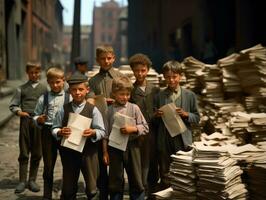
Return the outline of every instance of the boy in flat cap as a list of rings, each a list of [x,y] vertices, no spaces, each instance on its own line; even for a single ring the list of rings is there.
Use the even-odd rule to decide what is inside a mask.
[[[52,132],[55,137],[59,139],[63,137],[69,137],[71,133],[71,128],[67,127],[68,119],[70,112],[74,113],[78,113],[81,115],[92,119],[91,128],[83,130],[83,137],[87,138],[83,151],[81,153],[72,149],[61,146],[60,148],[60,152],[63,168],[63,183],[62,190],[61,199],[76,199],[76,195],[78,187],[78,182],[80,170],[82,172],[86,186],[86,194],[88,199],[92,199],[96,194],[96,181],[98,174],[98,148],[96,142],[102,139],[105,134],[105,130],[102,116],[98,109],[94,106],[88,103],[85,98],[87,93],[89,92],[88,84],[86,76],[81,74],[73,74],[68,81],[69,87],[69,91],[73,98],[74,99],[70,103],[66,104],[60,109],[55,118],[52,128]]]
[[[74,60],[75,67],[75,71],[74,75],[75,74],[77,73],[82,74],[87,76],[88,68],[88,60],[86,58],[82,57],[76,57]]]

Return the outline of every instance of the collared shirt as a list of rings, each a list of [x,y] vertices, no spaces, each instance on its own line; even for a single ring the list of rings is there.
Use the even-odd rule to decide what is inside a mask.
[[[114,114],[117,112],[124,114],[135,119],[136,125],[138,132],[137,134],[140,135],[145,135],[149,132],[149,128],[147,123],[138,106],[135,104],[128,102],[124,105],[120,105],[114,104],[108,107],[108,112],[107,116],[108,122],[108,127],[107,136],[108,138],[111,131],[114,121]]]
[[[21,107],[20,107],[22,102],[21,95],[21,87],[18,87],[16,90],[16,91],[13,97],[10,102],[9,107],[12,113],[16,114],[18,111],[22,111]],[[39,81],[35,82],[31,81],[29,81],[25,84],[31,84],[32,88],[35,88],[40,84]]]
[[[111,94],[112,83],[113,79],[114,79],[118,77],[124,76],[123,74],[118,71],[116,71],[113,67],[106,71],[100,69],[99,73],[98,73],[89,80],[89,86],[91,90],[90,95],[91,97],[93,92],[96,95],[104,94],[104,97],[109,98]]]
[[[92,119],[91,128],[96,130],[96,135],[93,139],[92,137],[90,141],[95,142],[101,139],[105,136],[105,129],[103,119],[101,114],[97,107],[95,107],[93,108]],[[53,134],[55,138],[60,139],[60,138],[57,134],[60,129],[61,127],[62,129],[62,122],[64,115],[64,109],[62,106],[57,113],[53,121],[52,130],[52,134]],[[80,113],[83,109],[86,103],[86,102],[83,103],[79,105],[77,105],[72,101],[71,105],[74,112],[75,113]]]
[[[179,99],[181,99],[181,88],[179,85],[177,89],[176,87],[175,91],[172,91],[170,95],[170,100],[171,98],[172,102],[175,102]]]
[[[39,98],[36,106],[34,112],[35,116],[33,118],[36,124],[38,125],[37,123],[37,119],[40,115],[45,114],[47,117],[47,119],[45,123],[47,125],[52,125],[53,119],[54,119],[56,114],[60,108],[65,104],[63,103],[67,103],[69,102],[64,102],[65,100],[65,95],[67,95],[63,89],[62,91],[58,93],[52,92],[53,91],[48,92],[48,105],[44,105],[44,95],[43,95]],[[69,98],[70,102],[72,99],[71,95]]]

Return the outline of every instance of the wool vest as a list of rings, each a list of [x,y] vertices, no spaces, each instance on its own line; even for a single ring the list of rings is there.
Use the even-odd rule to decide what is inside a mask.
[[[27,82],[27,83],[21,86],[21,107],[22,111],[27,112],[31,114],[34,113],[34,110],[37,103],[39,97],[43,94],[44,94],[47,89],[44,85],[40,83],[34,88],[32,86],[30,82]]]

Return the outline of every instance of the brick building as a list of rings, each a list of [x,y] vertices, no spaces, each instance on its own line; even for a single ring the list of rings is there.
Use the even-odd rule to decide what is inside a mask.
[[[0,32],[5,32],[4,39],[0,39],[4,42],[6,48],[5,53],[6,60],[4,64],[5,74],[6,72],[6,78],[11,79],[20,79],[24,74],[24,69],[25,63],[29,60],[36,60],[41,62],[44,67],[51,62],[61,63],[62,61],[61,51],[62,41],[63,21],[62,12],[63,8],[59,0],[37,0],[39,1],[31,0],[2,0],[0,6],[0,10],[5,10],[4,23],[5,30]]]
[[[112,0],[105,2],[100,6],[98,6],[94,5],[93,14],[92,36],[92,49],[94,50],[92,53],[92,57],[95,58],[95,48],[100,45],[105,44],[109,44],[113,46],[115,50],[117,55],[120,55],[120,46],[118,37],[119,33],[119,23],[120,15],[123,9],[123,6],[120,6],[116,1]]]

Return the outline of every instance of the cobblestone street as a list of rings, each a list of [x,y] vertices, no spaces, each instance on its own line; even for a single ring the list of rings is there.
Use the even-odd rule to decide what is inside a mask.
[[[13,117],[0,131],[0,192],[0,200],[35,200],[42,199],[43,189],[43,181],[42,177],[43,169],[43,164],[42,160],[40,164],[39,171],[37,181],[41,188],[41,192],[34,193],[26,189],[23,193],[19,194],[15,194],[14,191],[15,188],[18,183],[18,158],[19,152],[18,139],[19,117]],[[61,176],[62,170],[60,159],[59,154],[54,174],[54,186],[53,199],[59,199],[60,195]],[[80,180],[79,185],[80,190],[78,193],[78,200],[86,199],[84,194],[82,190],[83,186],[83,182],[84,181]]]

